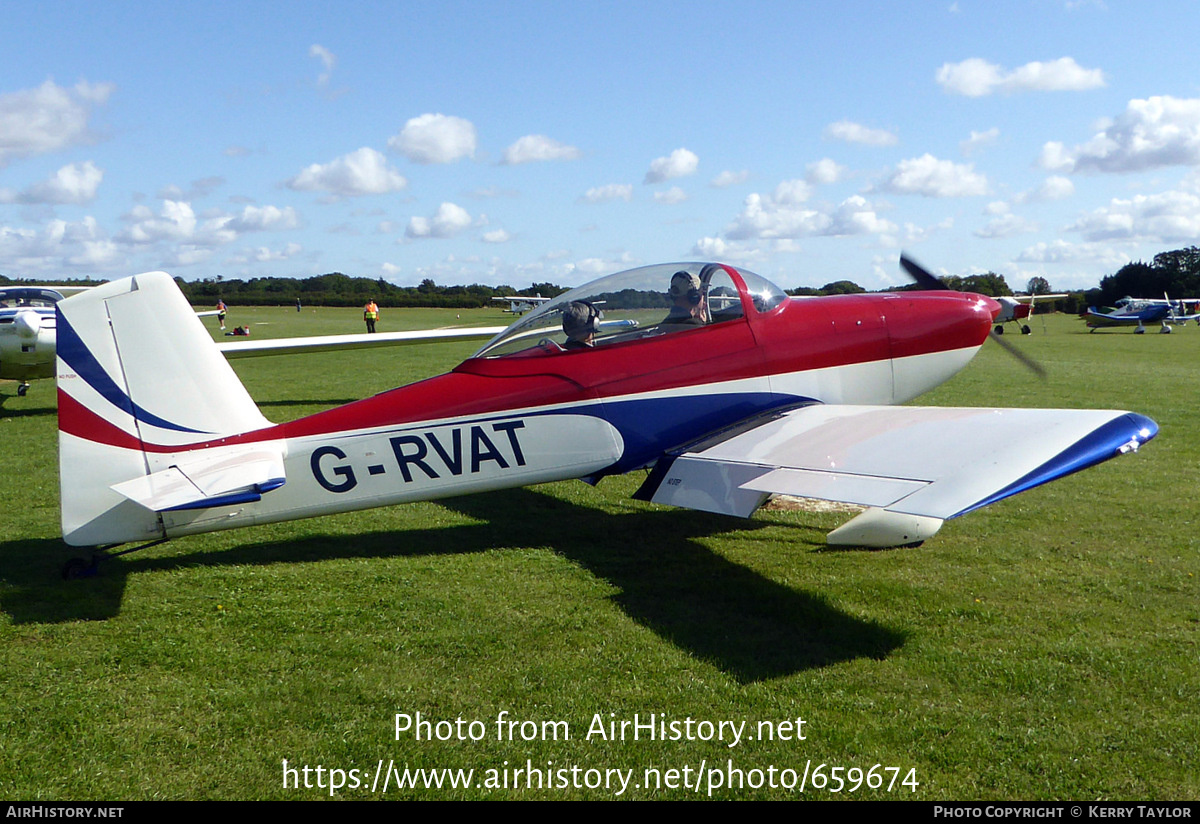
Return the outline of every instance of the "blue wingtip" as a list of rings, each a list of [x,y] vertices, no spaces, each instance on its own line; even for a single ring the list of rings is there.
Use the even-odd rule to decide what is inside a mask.
[[[1125,413],[1097,429],[1051,459],[1019,479],[985,499],[951,516],[957,517],[995,502],[1124,454],[1135,451],[1158,434],[1159,428],[1156,422],[1146,416],[1135,413]]]

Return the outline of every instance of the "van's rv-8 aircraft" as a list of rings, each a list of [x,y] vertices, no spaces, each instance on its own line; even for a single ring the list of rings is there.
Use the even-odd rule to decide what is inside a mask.
[[[920,267],[901,259],[927,290],[793,300],[766,279],[729,265],[696,263],[657,265],[614,274],[565,293],[518,320],[449,373],[286,423],[265,420],[168,275],[156,272],[115,281],[59,303],[58,385],[62,528],[68,545],[100,547],[90,562],[73,558],[63,572],[68,578],[89,574],[122,543],[149,544],[184,535],[566,479],[596,482],[609,475],[650,468],[637,498],[747,518],[774,493],[857,503],[868,508],[827,536],[830,544],[878,547],[918,544],[933,535],[945,520],[1132,450],[1154,437],[1159,427],[1145,416],[1123,411],[898,407],[957,374],[984,343],[1000,305],[986,296],[949,291]],[[561,329],[575,302],[604,308],[591,345],[574,346]],[[681,297],[692,320],[680,324],[664,293],[678,272],[697,285]]]

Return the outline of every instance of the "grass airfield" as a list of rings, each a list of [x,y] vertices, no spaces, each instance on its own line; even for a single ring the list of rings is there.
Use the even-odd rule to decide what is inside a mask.
[[[1138,455],[1121,458],[950,522],[921,548],[880,551],[827,550],[823,536],[849,515],[765,510],[747,522],[631,501],[642,473],[589,485],[571,482],[180,539],[106,563],[100,578],[66,583],[58,569],[75,551],[59,541],[54,386],[42,381],[18,399],[14,383],[0,383],[0,429],[8,458],[0,564],[0,794],[6,800],[328,799],[329,769],[345,771],[336,798],[705,798],[719,769],[718,798],[1074,799],[1194,799],[1200,796],[1200,477],[1196,385],[1200,370],[1200,328],[1138,336],[1125,329],[1088,334],[1077,318],[1055,316],[1033,321],[1034,334],[1004,336],[1048,368],[1040,382],[992,343],[957,378],[918,401],[925,404],[1121,408],[1148,414],[1162,433]],[[244,360],[234,366],[269,419],[287,420],[445,371],[477,348],[470,343]],[[363,332],[360,309],[232,308],[227,324],[250,326],[254,337]],[[634,720],[747,723],[741,740],[639,740],[586,736],[593,724]],[[474,769],[470,787],[369,790],[379,763],[402,769]],[[379,330],[503,323],[498,310],[383,310]],[[483,739],[420,740],[395,730],[395,715],[435,722],[480,722]],[[890,793],[844,771],[840,793],[832,770],[878,766],[900,769]],[[312,788],[284,786],[283,761],[309,769]],[[590,771],[633,770],[627,789],[611,780],[589,789]],[[530,767],[552,773],[540,790],[511,771]],[[808,766],[805,792],[778,786],[798,777]],[[499,715],[519,725],[497,737]],[[661,786],[645,786],[647,770],[659,770]]]

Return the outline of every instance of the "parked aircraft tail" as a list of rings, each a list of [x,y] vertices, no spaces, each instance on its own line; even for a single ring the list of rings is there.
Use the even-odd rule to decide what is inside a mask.
[[[212,506],[242,496],[252,496],[283,484],[283,446],[273,441],[226,446],[224,438],[269,426],[168,274],[157,271],[107,284],[58,303],[57,354],[61,511],[64,540],[77,547],[166,538],[163,512]]]

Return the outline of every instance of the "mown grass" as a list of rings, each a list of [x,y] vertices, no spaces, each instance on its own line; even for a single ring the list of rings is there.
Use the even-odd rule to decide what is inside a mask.
[[[917,793],[860,789],[853,797],[941,799],[1180,799],[1200,796],[1200,632],[1196,384],[1200,329],[1181,329],[1171,336],[1083,332],[1077,320],[1053,316],[1031,336],[1008,338],[1044,363],[1051,375],[1040,383],[990,344],[964,372],[921,403],[1126,408],[1155,417],[1162,434],[1142,451],[950,522],[921,549],[831,552],[822,536],[848,516],[766,510],[747,522],[646,505],[629,499],[641,477],[609,478],[596,489],[574,482],[181,539],[112,561],[99,579],[62,583],[57,570],[74,552],[58,540],[54,386],[36,383],[25,399],[4,383],[0,422],[9,469],[2,477],[5,533],[0,552],[0,794],[4,799],[319,798],[328,791],[284,788],[282,763],[374,771],[378,760],[427,769],[525,767],[619,769],[674,768],[804,769],[804,765],[916,768]],[[241,361],[235,366],[269,418],[291,418],[443,371],[473,350],[469,343]],[[804,741],[608,741],[584,738],[592,719],[632,720],[635,713],[716,722],[805,720]],[[355,310],[235,309],[228,321],[278,335],[361,331]],[[430,742],[393,734],[396,712],[487,723],[487,740]],[[608,798],[605,788],[471,788],[389,792],[388,798]],[[380,329],[498,323],[497,311],[386,311]],[[571,740],[497,741],[494,721],[503,710],[514,720],[569,722]],[[721,798],[791,798],[794,791],[746,787],[716,791]],[[695,798],[694,790],[641,787],[623,797]],[[337,797],[378,798],[359,788]]]

